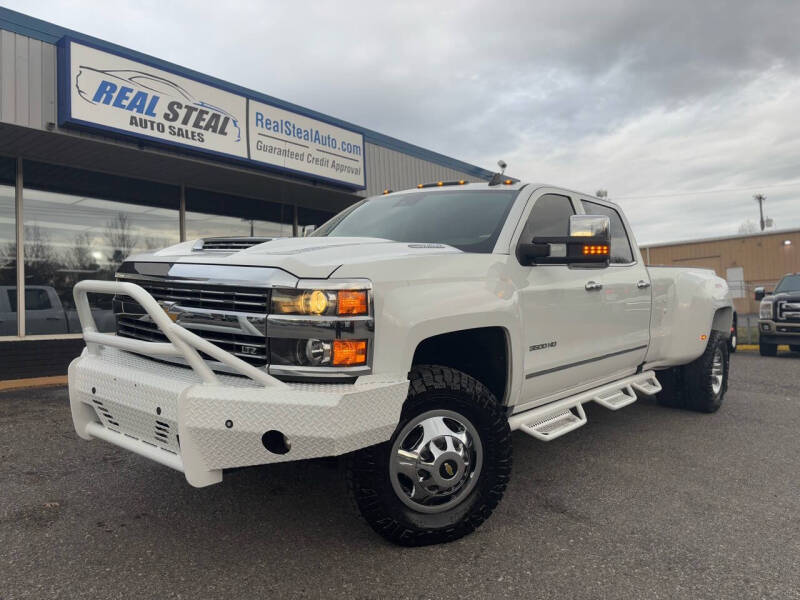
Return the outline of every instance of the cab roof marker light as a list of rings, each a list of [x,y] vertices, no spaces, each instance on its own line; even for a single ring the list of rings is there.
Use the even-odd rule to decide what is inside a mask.
[[[387,188],[383,190],[383,195],[386,195],[392,193],[392,190]]]
[[[439,181],[430,183],[420,184],[417,185],[417,188],[422,189],[422,188],[439,187],[447,186],[464,185],[468,184],[469,182],[465,180],[455,180],[451,181]]]

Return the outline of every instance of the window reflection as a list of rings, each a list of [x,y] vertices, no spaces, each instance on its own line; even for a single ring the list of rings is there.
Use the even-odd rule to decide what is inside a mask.
[[[291,237],[293,232],[290,215],[287,222],[282,223],[250,218],[233,217],[207,213],[191,211],[187,207],[186,218],[186,232],[187,240],[209,237],[244,237],[248,236],[267,237]],[[286,207],[288,212],[292,207]]]
[[[132,253],[162,248],[178,242],[178,210],[36,190],[24,189],[24,213],[26,304],[29,292],[44,302],[26,306],[26,335],[77,333],[81,331],[72,295],[73,285],[83,279],[111,280],[122,261]],[[114,331],[114,322],[110,296],[98,296],[92,304],[98,328],[103,331]]]
[[[187,240],[209,237],[244,237],[248,236],[269,237],[292,237],[293,208],[291,205],[233,196],[194,189],[186,189],[186,234]]]
[[[15,217],[14,186],[0,185],[0,336],[17,336],[16,294],[16,242]],[[11,303],[13,296],[13,306]]]

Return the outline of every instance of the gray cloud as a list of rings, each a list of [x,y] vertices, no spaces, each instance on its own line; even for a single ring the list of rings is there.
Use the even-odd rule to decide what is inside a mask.
[[[628,211],[641,242],[735,233],[742,220],[754,217],[753,186],[762,186],[769,197],[768,208],[779,227],[800,227],[800,185],[787,187],[785,182],[800,181],[800,99],[800,43],[800,5],[793,0],[636,2],[619,0],[592,2],[584,0],[509,2],[395,2],[161,2],[113,3],[6,0],[7,6],[392,135],[489,168],[502,156],[516,175],[591,191],[604,186]],[[717,188],[734,191],[688,194]]]

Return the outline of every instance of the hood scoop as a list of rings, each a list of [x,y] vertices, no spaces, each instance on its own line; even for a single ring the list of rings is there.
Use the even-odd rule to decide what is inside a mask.
[[[212,251],[229,252],[242,250],[276,239],[267,237],[216,237],[212,238],[207,238],[198,240],[193,247],[192,250],[197,252],[202,251]]]

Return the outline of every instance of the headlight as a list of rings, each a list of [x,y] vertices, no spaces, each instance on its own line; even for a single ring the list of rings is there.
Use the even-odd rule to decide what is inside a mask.
[[[374,339],[374,318],[372,314],[372,284],[365,280],[301,280],[296,288],[272,289],[270,307],[267,319],[267,343],[271,374],[300,378],[346,378],[369,373]]]
[[[275,290],[272,295],[272,314],[335,316],[360,316],[368,314],[368,295],[366,290],[308,290],[287,289],[283,290]]]
[[[759,318],[764,319],[772,319],[772,308],[773,302],[766,300],[762,300],[760,306],[759,314]]]

